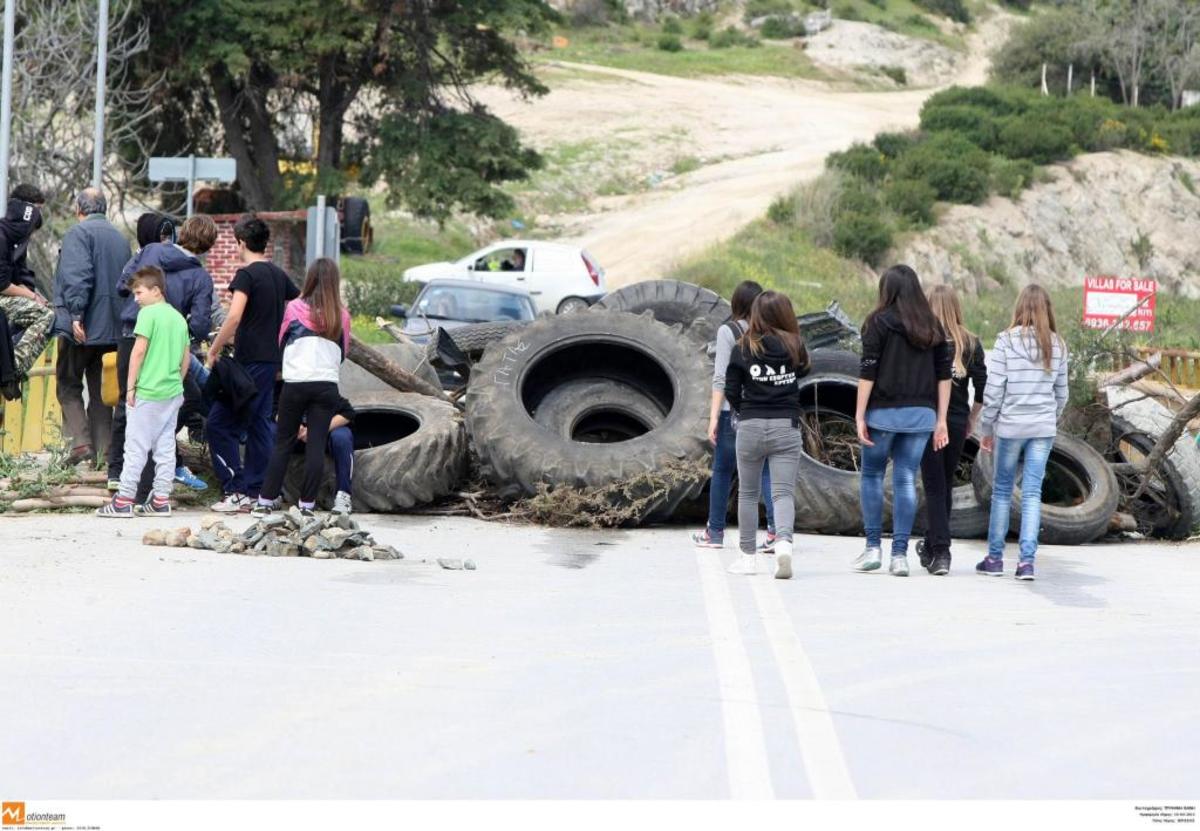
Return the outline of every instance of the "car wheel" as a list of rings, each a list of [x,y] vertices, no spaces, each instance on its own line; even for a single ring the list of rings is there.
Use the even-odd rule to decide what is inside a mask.
[[[588,303],[585,299],[578,297],[568,297],[559,303],[556,312],[559,315],[585,311],[590,307]]]

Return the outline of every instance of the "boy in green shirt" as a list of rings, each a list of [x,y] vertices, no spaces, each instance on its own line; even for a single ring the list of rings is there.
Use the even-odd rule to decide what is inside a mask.
[[[166,516],[171,513],[169,498],[174,480],[177,416],[183,402],[183,384],[190,362],[188,325],[182,315],[165,300],[165,276],[159,268],[149,265],[135,272],[127,283],[140,308],[134,330],[136,339],[130,359],[126,403],[127,419],[123,465],[119,490],[110,503],[98,509],[96,514],[103,517],[131,517],[135,515],[134,501],[140,475],[148,455],[152,455],[156,467],[152,495],[145,505],[137,506],[137,514]]]

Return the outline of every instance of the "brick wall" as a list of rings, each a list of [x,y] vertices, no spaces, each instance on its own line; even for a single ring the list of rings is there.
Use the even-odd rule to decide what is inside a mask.
[[[303,277],[305,262],[306,232],[306,211],[288,212],[261,212],[256,215],[268,223],[271,233],[268,251],[272,260],[298,281]],[[206,256],[205,263],[217,286],[225,292],[234,274],[241,264],[233,231],[234,225],[244,214],[213,215],[218,231],[217,241]]]

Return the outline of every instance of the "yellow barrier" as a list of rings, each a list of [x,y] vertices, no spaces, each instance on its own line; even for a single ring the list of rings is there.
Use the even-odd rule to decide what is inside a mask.
[[[1160,368],[1175,385],[1192,389],[1200,388],[1200,352],[1174,349],[1163,349],[1152,347],[1136,347],[1139,357],[1145,360],[1155,353],[1162,352],[1162,358]]]
[[[57,399],[54,374],[56,338],[52,338],[50,344],[35,363],[23,388],[22,398],[18,401],[0,402],[0,450],[6,454],[18,454],[24,452],[38,452],[44,450],[46,445],[58,442],[61,436],[61,413]]]

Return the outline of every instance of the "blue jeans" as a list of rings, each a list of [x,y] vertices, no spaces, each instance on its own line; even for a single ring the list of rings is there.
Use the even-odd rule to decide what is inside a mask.
[[[736,454],[736,433],[731,424],[731,413],[723,410],[719,415],[716,444],[714,449],[710,489],[710,501],[707,527],[711,536],[717,539],[722,538],[727,524],[728,503],[732,484],[732,476],[737,469]],[[775,529],[774,512],[771,497],[771,483],[768,465],[764,463],[760,490],[766,509],[768,531],[773,533]]]
[[[258,393],[242,412],[236,415],[224,402],[217,401],[212,404],[207,425],[207,435],[214,468],[225,494],[240,494],[257,497],[260,493],[275,441],[275,423],[271,416],[274,400],[275,377],[280,365],[273,363],[257,362],[245,364],[244,368],[255,382]],[[243,433],[246,437],[245,462],[243,466],[240,444]]]
[[[1037,550],[1040,519],[1042,488],[1046,467],[1053,444],[1053,437],[1010,439],[996,437],[994,452],[994,476],[988,537],[988,557],[1003,558],[1006,536],[1009,530],[1011,505],[1017,465],[1023,454],[1024,462],[1021,484],[1021,499],[1019,545],[1021,562],[1033,562]]]
[[[354,441],[352,432],[349,426],[342,426],[330,432],[327,445],[334,462],[338,491],[351,493],[352,484]]]
[[[889,457],[893,463],[893,488],[894,492],[892,556],[905,556],[917,508],[916,478],[925,447],[930,440],[931,432],[901,433],[871,428],[869,432],[874,446],[863,446],[860,494],[867,547],[877,548],[881,546],[883,508],[884,504],[884,477]]]

